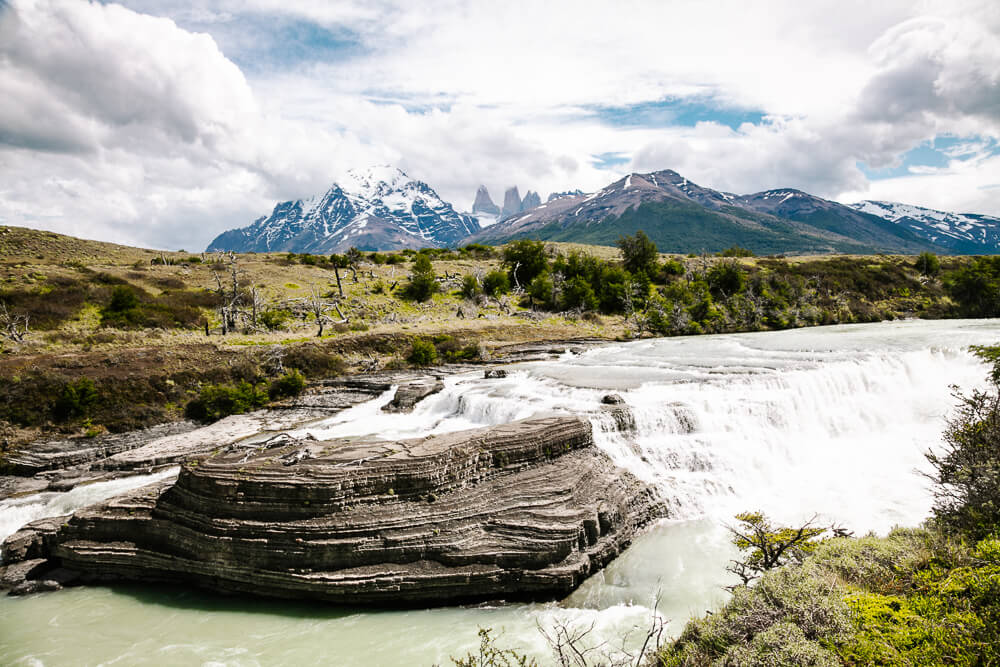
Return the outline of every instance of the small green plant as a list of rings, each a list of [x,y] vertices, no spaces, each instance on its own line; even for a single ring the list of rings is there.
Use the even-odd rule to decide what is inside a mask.
[[[66,383],[53,408],[53,412],[57,419],[64,420],[88,416],[90,412],[97,402],[99,397],[95,384],[90,378],[82,377],[75,381]]]
[[[506,293],[510,291],[510,282],[506,272],[495,270],[486,274],[483,280],[483,291],[488,295],[494,297]]]
[[[929,276],[934,276],[941,272],[940,260],[935,254],[925,251],[919,255],[915,263],[915,267],[922,275]]]
[[[285,398],[299,395],[304,389],[306,385],[305,377],[297,369],[293,369],[271,382],[268,390],[268,394],[271,400],[279,400]]]
[[[477,653],[470,652],[463,658],[451,658],[455,667],[537,667],[537,662],[533,659],[512,649],[501,649],[496,644],[497,637],[492,636],[492,628],[480,628],[478,632],[480,639],[480,645]]]
[[[273,331],[283,328],[292,316],[290,311],[282,309],[274,309],[265,311],[258,316],[260,323],[269,330]]]
[[[430,259],[427,254],[417,254],[414,261],[409,281],[404,291],[405,297],[420,302],[429,300],[433,294],[437,292],[439,287],[436,278]]]
[[[268,396],[263,387],[242,380],[235,385],[217,384],[203,387],[196,398],[191,400],[185,408],[185,414],[189,418],[205,422],[210,422],[235,414],[242,414],[266,404]]]
[[[467,274],[463,276],[460,294],[467,299],[473,299],[482,292],[479,282],[475,276],[470,274]]]
[[[428,366],[437,362],[438,357],[437,350],[432,341],[425,340],[419,337],[415,337],[411,343],[411,349],[406,361],[415,366]]]

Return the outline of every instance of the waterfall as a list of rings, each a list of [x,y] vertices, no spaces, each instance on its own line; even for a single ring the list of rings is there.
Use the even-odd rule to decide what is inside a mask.
[[[608,345],[550,360],[508,366],[506,378],[486,379],[481,371],[448,376],[441,391],[422,400],[409,415],[382,412],[395,390],[296,431],[319,438],[352,437],[404,438],[502,423],[544,414],[579,414],[591,419],[596,444],[619,465],[652,484],[669,504],[673,517],[638,537],[630,548],[559,604],[503,604],[404,611],[336,610],[261,599],[252,605],[191,591],[145,591],[141,597],[92,586],[14,600],[0,598],[0,625],[23,629],[0,639],[0,663],[24,662],[30,655],[47,662],[232,662],[247,657],[248,663],[323,662],[335,645],[339,664],[443,664],[477,646],[476,627],[491,627],[502,636],[499,644],[525,650],[546,665],[547,649],[535,626],[561,621],[583,630],[593,625],[592,640],[613,646],[649,622],[651,597],[660,589],[659,615],[672,620],[667,633],[676,636],[688,618],[724,601],[723,585],[731,582],[724,569],[735,550],[724,527],[738,510],[761,509],[780,522],[796,522],[816,513],[859,534],[919,523],[931,505],[923,452],[938,446],[945,418],[955,404],[950,385],[969,389],[983,382],[986,369],[967,346],[998,342],[1000,331],[997,320],[892,323],[827,327],[780,332],[660,339]],[[0,502],[0,531],[11,532],[25,521],[62,514],[153,480],[147,476],[89,485],[62,494],[46,493]],[[634,429],[621,430],[601,398],[617,392],[633,417]],[[92,643],[95,631],[106,640]]]

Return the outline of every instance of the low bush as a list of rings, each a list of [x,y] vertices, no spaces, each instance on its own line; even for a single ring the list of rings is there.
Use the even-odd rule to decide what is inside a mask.
[[[292,312],[282,309],[273,309],[271,310],[266,310],[258,315],[258,322],[270,331],[281,329],[292,319]]]
[[[84,377],[75,381],[69,382],[65,385],[53,408],[53,413],[57,419],[64,421],[75,418],[87,417],[98,401],[98,392],[94,383],[90,378]]]
[[[320,345],[308,343],[288,347],[283,358],[283,363],[286,368],[299,370],[306,378],[332,377],[343,374],[347,368],[347,364],[341,356],[323,349]]]
[[[276,400],[296,396],[302,393],[306,385],[305,377],[297,369],[293,369],[270,383],[268,393],[270,400]]]
[[[485,293],[490,296],[495,297],[501,294],[509,293],[510,289],[510,282],[506,272],[495,270],[486,274],[483,280],[483,284],[482,288]]]
[[[227,416],[245,413],[265,405],[268,399],[268,395],[262,386],[252,384],[246,381],[241,381],[235,385],[223,384],[216,384],[203,387],[196,398],[192,399],[185,408],[185,415],[189,418],[204,422],[212,422]]]
[[[415,337],[411,343],[410,351],[406,358],[409,363],[415,366],[428,366],[437,362],[438,358],[437,350],[433,342],[425,340],[419,337]]]

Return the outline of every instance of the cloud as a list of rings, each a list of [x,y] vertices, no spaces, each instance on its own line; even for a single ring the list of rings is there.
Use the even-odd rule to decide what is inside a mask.
[[[14,102],[0,105],[0,221],[146,245],[197,248],[225,229],[246,224],[281,200],[317,194],[349,168],[388,161],[429,183],[458,207],[469,206],[476,186],[484,182],[496,197],[509,185],[540,191],[599,188],[626,170],[674,169],[707,186],[742,192],[789,185],[834,198],[849,193],[919,191],[909,176],[871,184],[866,173],[900,166],[907,151],[943,135],[964,138],[966,156],[1000,137],[1000,10],[982,2],[796,2],[780,0],[767,6],[640,2],[624,7],[605,3],[343,2],[322,4],[295,0],[219,0],[209,11],[171,0],[132,0],[128,7],[77,0],[16,0],[0,5],[0,98]],[[945,166],[918,177],[952,185],[926,189],[961,208],[997,209],[997,193],[982,174],[996,164],[942,153]]]

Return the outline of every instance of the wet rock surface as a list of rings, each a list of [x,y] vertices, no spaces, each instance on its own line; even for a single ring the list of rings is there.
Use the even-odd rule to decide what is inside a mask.
[[[619,469],[593,443],[590,423],[577,417],[545,417],[495,427],[398,441],[298,440],[286,436],[248,445],[231,446],[184,464],[176,481],[159,482],[63,517],[34,522],[8,538],[3,547],[7,586],[56,580],[45,574],[45,567],[80,573],[82,581],[127,580],[183,582],[214,590],[290,598],[308,598],[353,605],[406,606],[492,599],[550,599],[565,595],[622,551],[642,527],[666,512],[652,490],[630,474]],[[20,578],[10,570],[40,559]]]
[[[417,403],[427,397],[441,391],[444,387],[444,383],[439,378],[430,377],[399,385],[392,400],[382,408],[383,411],[393,413],[406,413],[411,412]]]

